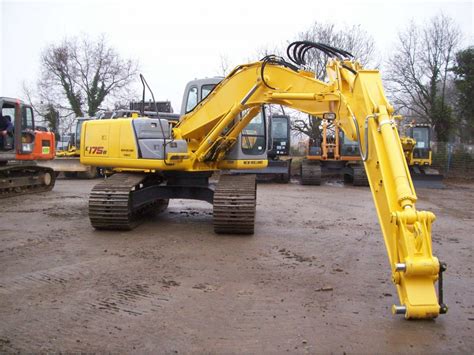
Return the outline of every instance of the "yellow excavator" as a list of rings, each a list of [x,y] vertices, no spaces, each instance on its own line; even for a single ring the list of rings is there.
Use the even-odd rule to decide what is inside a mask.
[[[431,126],[427,124],[422,124],[410,123],[404,127],[405,131],[400,138],[410,172],[415,186],[419,188],[431,188],[438,189],[444,187],[443,181],[443,175],[440,174],[438,170],[432,168],[431,130]]]
[[[146,215],[165,209],[170,198],[190,198],[203,200],[213,204],[214,231],[218,233],[254,233],[256,198],[255,176],[249,175],[225,175],[222,171],[265,167],[267,163],[265,152],[267,135],[264,115],[260,107],[265,104],[284,105],[315,116],[332,119],[348,138],[358,143],[369,182],[388,255],[393,281],[397,288],[400,304],[392,307],[393,314],[403,314],[407,319],[420,318],[434,318],[448,310],[443,301],[442,273],[446,267],[432,253],[431,228],[435,217],[433,213],[416,209],[417,199],[397,130],[394,109],[385,97],[380,73],[376,70],[365,69],[346,51],[320,43],[301,41],[290,44],[286,52],[291,62],[271,54],[256,62],[238,66],[199,101],[196,87],[189,87],[186,112],[175,125],[170,125],[168,120],[139,117],[84,122],[82,133],[81,160],[83,164],[119,168],[123,170],[93,187],[89,200],[89,215],[92,226],[98,229],[130,229]],[[306,69],[305,54],[310,50],[320,50],[331,58],[327,67],[328,83],[315,79],[315,73]],[[211,173],[221,171],[216,187],[209,183]],[[245,129],[252,122],[252,130]],[[438,281],[438,295],[435,285]]]

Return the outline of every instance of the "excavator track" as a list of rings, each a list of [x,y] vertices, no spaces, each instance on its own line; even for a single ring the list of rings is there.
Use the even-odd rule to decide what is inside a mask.
[[[256,206],[256,175],[222,175],[216,187],[214,194],[213,209],[214,231],[221,234],[254,234]]]
[[[89,216],[92,226],[96,229],[121,230],[130,230],[137,226],[142,219],[143,216],[152,211],[157,212],[163,211],[168,206],[168,200],[161,200],[149,202],[137,208],[133,208],[132,204],[133,192],[140,188],[147,177],[147,174],[117,173],[98,184],[92,190],[89,199]]]
[[[353,186],[369,186],[369,184],[366,172],[364,166],[362,166],[356,165],[352,167],[353,169]]]
[[[44,192],[52,190],[55,184],[56,176],[53,169],[30,164],[19,164],[17,165],[4,166],[0,167],[0,199],[26,194]]]
[[[318,163],[310,163],[306,161],[303,161],[301,167],[301,184],[304,185],[321,185],[321,165]]]

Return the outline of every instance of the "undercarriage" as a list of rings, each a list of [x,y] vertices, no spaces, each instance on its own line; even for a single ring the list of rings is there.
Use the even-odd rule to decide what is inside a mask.
[[[122,230],[130,230],[137,226],[145,217],[162,212],[167,208],[170,199],[191,199],[205,201],[213,205],[214,229],[216,233],[247,234],[253,234],[255,221],[256,195],[255,175],[234,176],[230,175],[221,175],[217,183],[210,182],[211,172],[200,173],[173,172],[169,174],[157,173],[117,173],[95,186],[90,194],[89,203],[89,215],[92,226],[97,229]]]

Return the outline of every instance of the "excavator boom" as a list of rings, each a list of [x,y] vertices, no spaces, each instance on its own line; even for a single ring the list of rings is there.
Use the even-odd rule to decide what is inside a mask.
[[[394,313],[403,314],[407,318],[434,318],[446,311],[446,307],[436,295],[435,284],[444,268],[432,253],[431,226],[436,216],[430,212],[418,211],[415,206],[417,199],[398,134],[393,114],[394,110],[385,96],[380,74],[377,70],[366,70],[357,62],[347,59],[348,53],[323,45],[307,42],[293,47],[292,58],[297,66],[276,57],[267,57],[260,61],[238,67],[215,87],[213,91],[190,112],[183,116],[172,131],[172,142],[185,142],[187,148],[185,152],[165,152],[163,159],[140,159],[130,144],[127,148],[131,150],[129,156],[120,156],[120,150],[108,149],[105,154],[91,151],[90,147],[97,146],[106,131],[121,127],[117,136],[128,137],[127,129],[130,125],[124,119],[109,123],[89,122],[84,123],[83,140],[86,151],[81,152],[82,163],[125,168],[144,168],[165,171],[212,171],[228,167],[226,155],[235,143],[240,133],[260,111],[263,104],[274,104],[283,105],[321,118],[326,114],[335,114],[335,123],[351,139],[359,142],[360,149],[386,246],[393,280],[398,292],[400,304],[392,308]],[[327,66],[329,83],[316,79],[314,73],[300,69],[302,56],[310,48],[322,49],[332,48],[330,54],[335,57]]]

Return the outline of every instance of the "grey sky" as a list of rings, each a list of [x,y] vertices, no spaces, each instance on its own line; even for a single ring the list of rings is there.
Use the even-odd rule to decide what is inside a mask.
[[[35,82],[39,75],[39,59],[42,49],[49,44],[60,41],[65,36],[74,36],[83,33],[95,37],[104,33],[109,42],[124,57],[131,57],[139,60],[141,70],[154,90],[157,99],[171,99],[175,111],[179,111],[182,92],[187,81],[196,78],[220,75],[221,56],[227,57],[231,67],[255,58],[255,54],[259,48],[278,45],[294,38],[296,34],[310,27],[315,20],[333,22],[343,25],[359,24],[373,36],[383,59],[387,58],[396,39],[397,32],[412,19],[420,23],[441,12],[447,14],[457,22],[464,36],[464,46],[474,43],[473,14],[473,1],[336,1],[268,1],[264,2],[243,0],[237,1],[141,1],[137,0],[91,1],[14,1],[0,0],[0,95],[23,98],[22,81]]]

